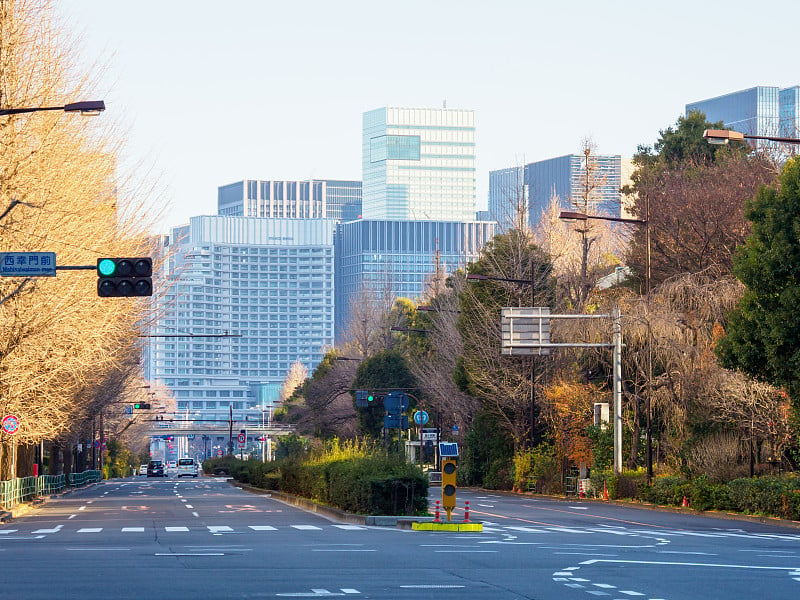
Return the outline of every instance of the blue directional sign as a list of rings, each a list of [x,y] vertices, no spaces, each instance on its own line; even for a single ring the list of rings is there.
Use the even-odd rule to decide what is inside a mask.
[[[386,415],[384,418],[384,428],[389,429],[408,429],[408,416],[404,415]]]
[[[13,277],[47,276],[56,277],[56,253],[52,252],[0,252],[0,276]]]
[[[407,395],[400,391],[391,391],[384,399],[384,407],[390,415],[398,415],[405,411],[409,405],[409,400]]]
[[[420,410],[415,412],[413,417],[414,421],[417,425],[425,425],[429,419],[429,414],[425,411]]]

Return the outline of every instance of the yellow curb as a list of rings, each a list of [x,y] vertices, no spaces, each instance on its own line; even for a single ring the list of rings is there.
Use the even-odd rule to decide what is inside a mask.
[[[444,531],[467,532],[483,532],[483,527],[482,523],[449,523],[445,522],[441,523],[429,522],[414,522],[412,525],[412,530],[431,531]]]

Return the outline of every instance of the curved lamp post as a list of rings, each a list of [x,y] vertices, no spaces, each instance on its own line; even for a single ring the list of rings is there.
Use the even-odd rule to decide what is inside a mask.
[[[28,113],[47,111],[77,112],[84,116],[95,116],[105,110],[105,106],[104,101],[85,101],[72,103],[61,106],[26,108],[16,108],[0,109],[0,116]]]

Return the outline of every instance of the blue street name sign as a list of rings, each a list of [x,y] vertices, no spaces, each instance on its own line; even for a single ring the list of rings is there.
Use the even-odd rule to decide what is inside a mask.
[[[0,276],[11,277],[45,276],[56,277],[56,254],[53,252],[0,252]]]

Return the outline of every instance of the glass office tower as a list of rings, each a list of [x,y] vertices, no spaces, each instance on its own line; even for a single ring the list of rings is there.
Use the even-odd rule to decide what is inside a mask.
[[[709,122],[723,121],[725,127],[750,135],[797,137],[800,132],[800,119],[798,113],[798,99],[800,92],[800,87],[796,86],[783,89],[773,86],[759,86],[687,104],[685,108],[687,116],[691,111],[702,111]],[[766,143],[760,141],[757,145],[763,147]]]
[[[398,108],[384,107],[364,113],[362,138],[363,219],[473,221],[476,213],[475,117],[473,111],[460,109]]]
[[[357,220],[337,225],[335,240],[336,339],[340,343],[349,320],[351,302],[366,294],[394,299],[398,297],[419,298],[437,273],[437,264],[441,274],[450,274],[478,258],[481,249],[495,234],[495,224],[491,222]]]
[[[255,180],[248,179],[218,187],[218,215],[275,218],[325,218],[339,220],[351,220],[359,218],[361,213],[361,181],[330,180],[285,181],[281,180]]]
[[[227,419],[231,404],[237,420],[247,413],[259,415],[258,409],[274,407],[280,386],[293,362],[299,360],[312,372],[333,340],[333,262],[333,235],[336,221],[325,219],[270,219],[246,217],[201,216],[191,218],[189,225],[172,229],[165,247],[167,259],[162,273],[157,274],[164,296],[153,296],[159,318],[146,333],[160,337],[150,337],[145,375],[173,392],[179,413],[202,419]]]
[[[489,213],[503,231],[511,225],[515,207],[521,201],[528,209],[528,221],[531,226],[537,226],[553,195],[558,196],[563,210],[585,210],[590,214],[597,214],[619,218],[621,207],[620,189],[622,181],[621,174],[622,160],[620,155],[590,155],[588,206],[584,207],[587,185],[586,159],[583,155],[573,154],[527,164],[523,166],[491,171],[489,175]]]

